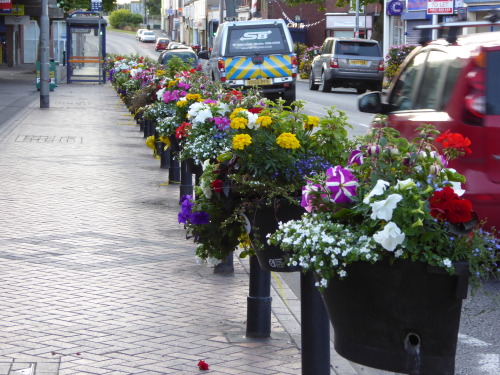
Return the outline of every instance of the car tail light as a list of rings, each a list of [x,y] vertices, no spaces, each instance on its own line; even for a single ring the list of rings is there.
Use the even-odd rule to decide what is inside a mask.
[[[338,62],[338,58],[331,58],[330,64],[330,68],[339,68]]]
[[[467,90],[465,97],[464,108],[465,106],[465,122],[474,124],[475,125],[482,125],[482,121],[486,111],[485,84],[485,68],[484,70],[485,53],[481,52],[472,59],[473,65],[470,71],[466,74]]]
[[[384,64],[384,60],[380,60],[378,67],[378,71],[384,71],[385,69]]]
[[[294,53],[291,57],[292,75],[293,78],[296,78],[297,76],[298,66],[298,62],[297,57]]]
[[[219,73],[220,73],[221,80],[222,82],[226,82],[225,71],[225,63],[223,59],[219,59],[218,61],[218,65],[217,65]]]

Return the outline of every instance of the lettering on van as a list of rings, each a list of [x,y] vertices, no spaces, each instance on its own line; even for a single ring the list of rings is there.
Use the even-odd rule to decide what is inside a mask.
[[[267,39],[268,37],[272,32],[271,30],[266,30],[268,31],[258,31],[248,32],[244,33],[242,37],[240,39],[241,41],[258,40]]]

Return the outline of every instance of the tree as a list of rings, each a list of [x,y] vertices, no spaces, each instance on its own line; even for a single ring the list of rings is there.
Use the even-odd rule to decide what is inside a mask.
[[[160,15],[161,13],[161,0],[147,0],[146,5],[150,15]]]
[[[127,26],[135,27],[143,21],[142,16],[138,14],[132,14],[129,10],[123,9],[119,9],[112,12],[109,17],[109,23],[112,28],[122,29]]]

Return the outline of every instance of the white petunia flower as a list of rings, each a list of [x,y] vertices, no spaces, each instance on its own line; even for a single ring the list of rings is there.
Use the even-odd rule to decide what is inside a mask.
[[[409,189],[413,187],[416,187],[416,185],[413,179],[409,178],[405,180],[398,180],[398,181],[396,185],[396,189],[400,190],[404,190]]]
[[[372,212],[371,217],[373,220],[380,219],[388,221],[392,219],[393,212],[396,207],[398,202],[399,202],[404,198],[398,194],[390,194],[386,200],[375,202],[371,204]]]
[[[370,200],[371,197],[376,196],[383,194],[389,185],[390,185],[389,182],[382,180],[378,180],[375,186],[369,194],[363,199],[363,203],[368,204]]]
[[[383,230],[378,232],[373,235],[373,239],[378,243],[385,249],[389,251],[394,251],[397,246],[401,244],[405,238],[405,234],[401,232],[400,228],[393,222],[388,222],[385,226]]]

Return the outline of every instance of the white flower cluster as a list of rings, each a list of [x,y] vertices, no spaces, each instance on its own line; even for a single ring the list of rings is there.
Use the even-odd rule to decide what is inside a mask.
[[[280,244],[281,248],[294,252],[289,261],[289,265],[299,265],[305,270],[313,270],[318,280],[317,286],[326,287],[329,279],[335,276],[342,278],[347,277],[346,265],[354,261],[359,260],[374,262],[380,259],[376,250],[377,246],[373,239],[363,234],[354,232],[353,229],[330,220],[324,220],[324,215],[330,215],[326,213],[317,213],[309,215],[304,215],[301,220],[281,223],[277,232],[270,236],[268,243],[275,245]]]
[[[215,128],[213,128],[195,136],[190,141],[183,144],[183,158],[193,158],[197,164],[199,164],[208,159],[215,159],[221,154],[227,152],[231,149],[231,142],[229,137],[221,137],[219,132]]]
[[[162,136],[171,135],[175,133],[175,131],[179,125],[178,120],[176,116],[171,116],[163,118],[157,120],[157,125],[156,129],[158,132],[160,136]]]

